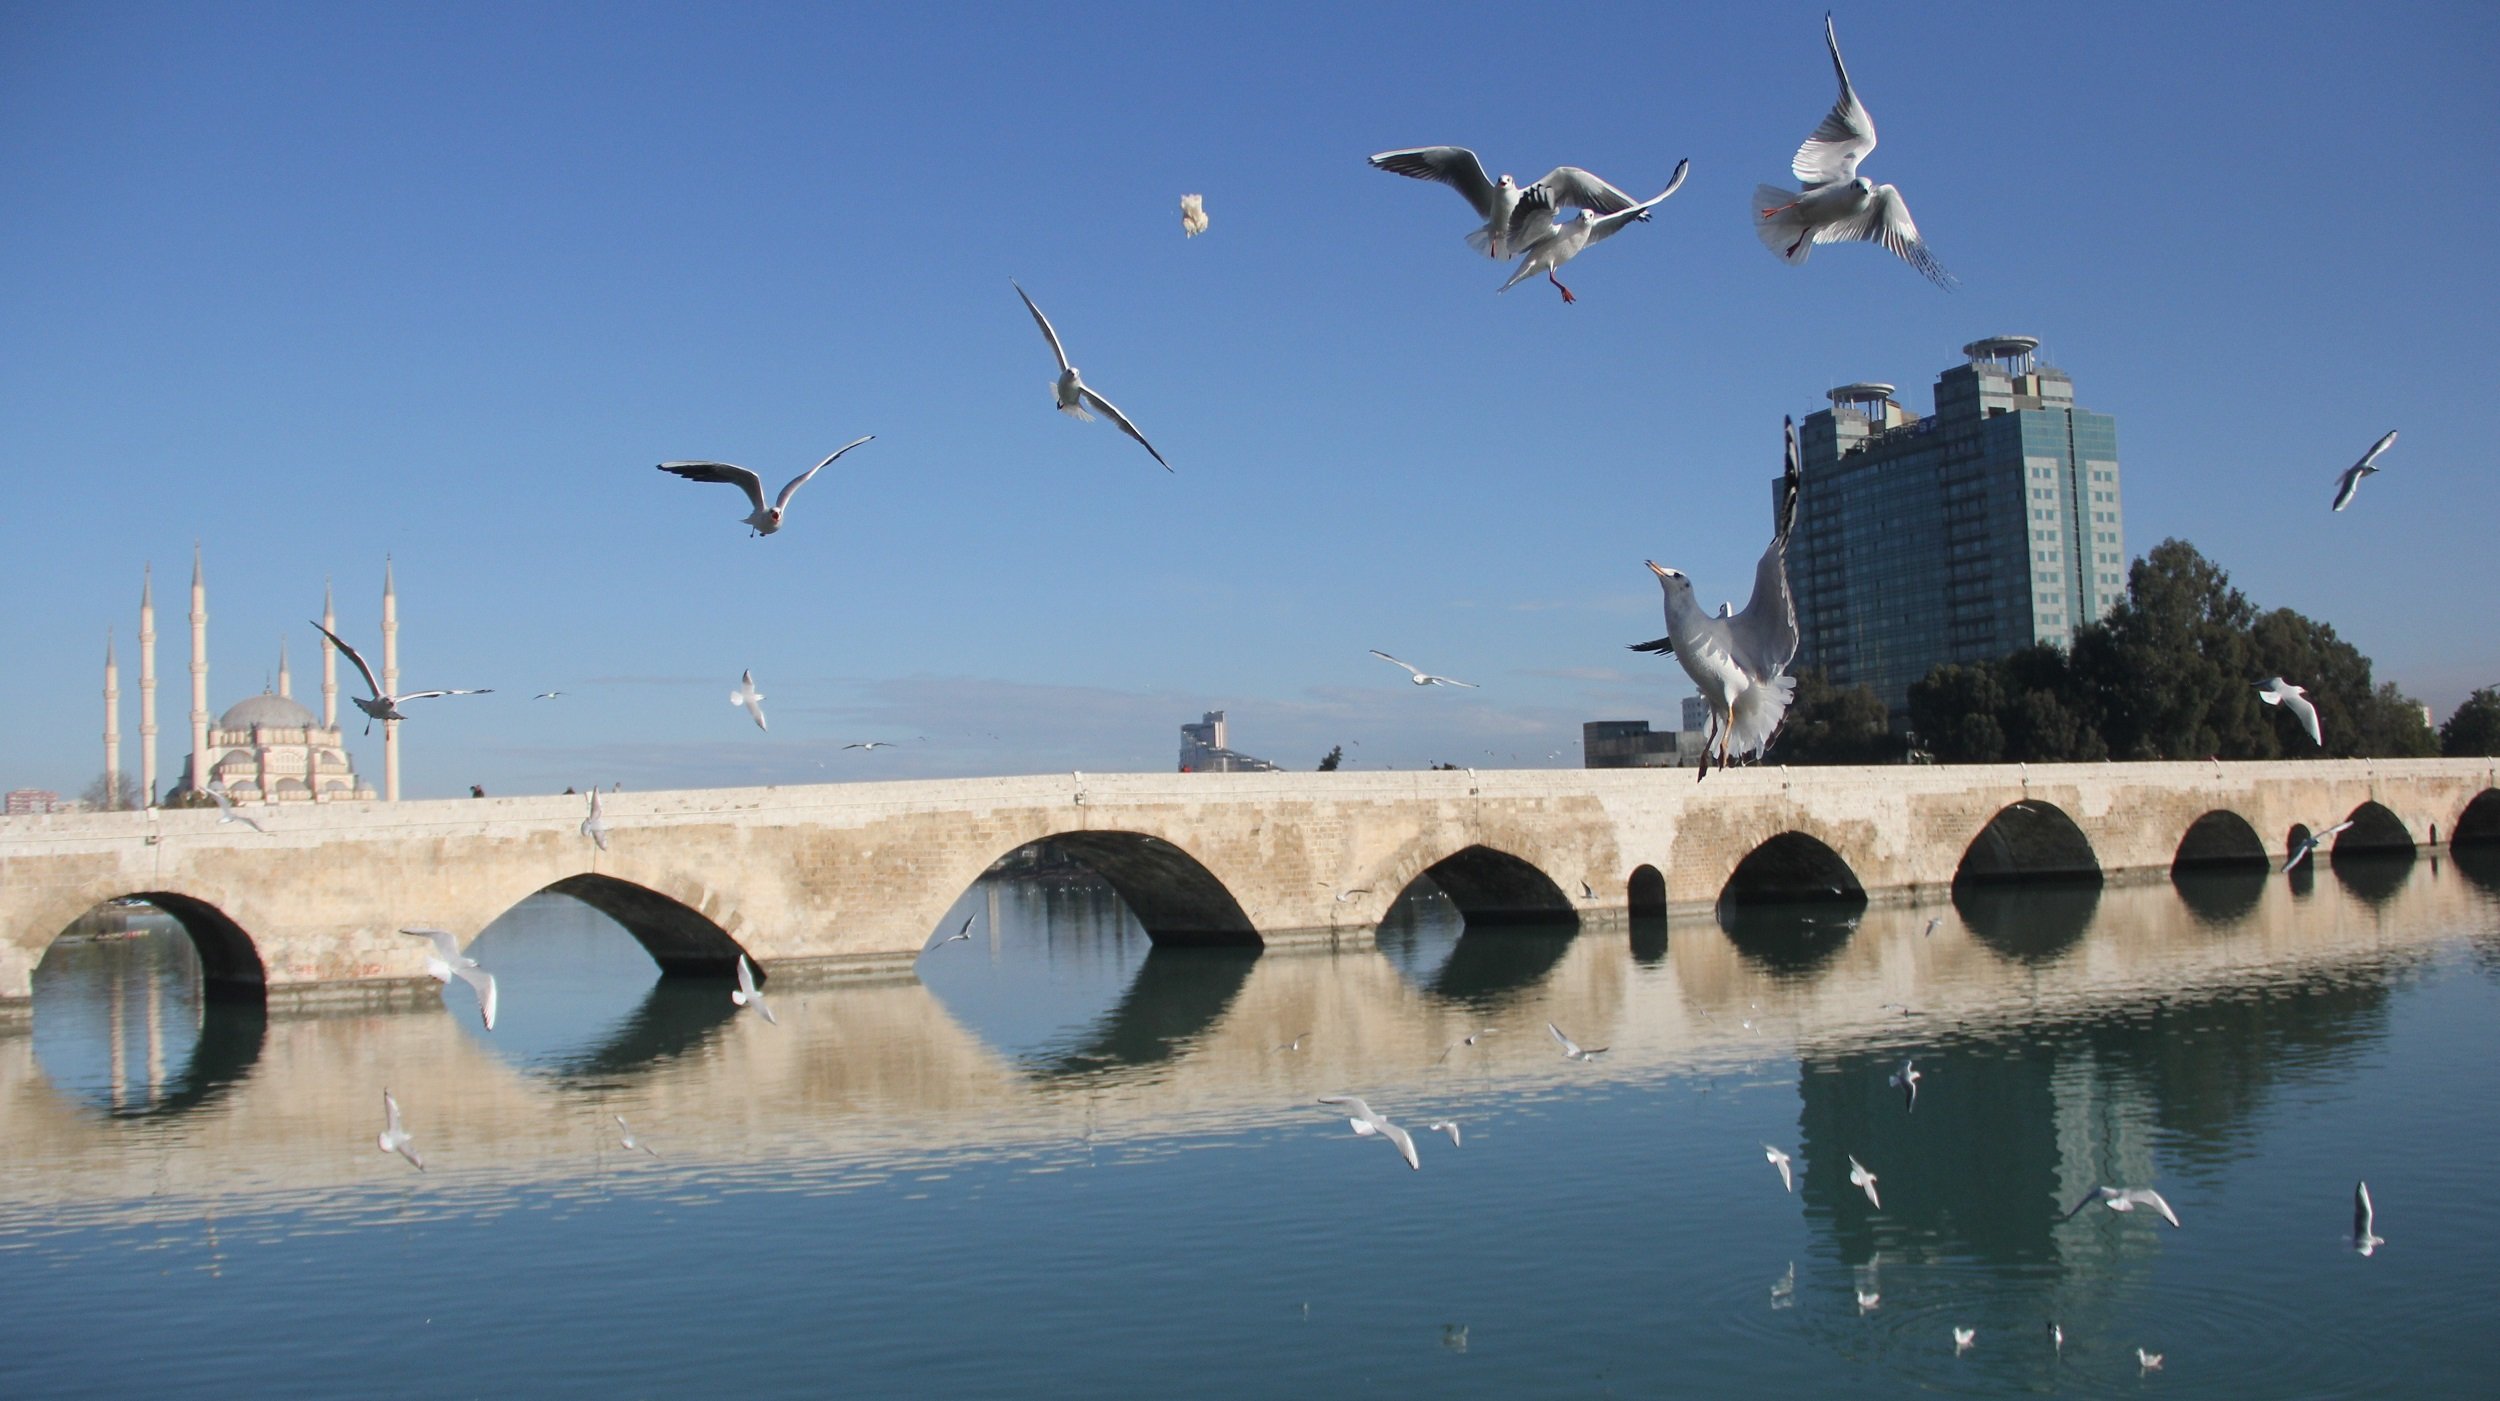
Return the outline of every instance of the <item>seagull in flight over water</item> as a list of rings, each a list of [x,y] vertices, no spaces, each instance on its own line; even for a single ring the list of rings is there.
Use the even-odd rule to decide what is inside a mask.
[[[765,697],[755,688],[751,668],[742,672],[741,687],[729,693],[729,703],[748,710],[760,732],[768,729],[766,718],[762,703]]]
[[[958,941],[969,941],[971,928],[978,916],[976,914],[967,915],[959,928],[953,934],[934,940],[928,947],[932,948]]]
[[[428,939],[434,947],[426,962],[426,972],[437,981],[446,985],[455,977],[470,985],[477,995],[485,1029],[492,1032],[497,1015],[498,991],[494,976],[479,966],[476,960],[462,954],[456,937],[448,931],[431,927],[404,927],[401,933]]]
[[[2331,838],[2354,825],[2354,819],[2348,819],[2333,826],[2307,834],[2288,856],[2278,874],[2288,874],[2327,842]]]
[[[1825,36],[1840,88],[1836,105],[1795,153],[1791,172],[1804,186],[1801,192],[1766,183],[1756,186],[1754,227],[1764,245],[1791,265],[1803,265],[1816,244],[1843,241],[1868,241],[1882,244],[1934,283],[1949,290],[1955,281],[1927,249],[1899,191],[1893,185],[1876,185],[1858,174],[1860,162],[1877,146],[1877,135],[1870,113],[1856,95],[1840,53],[1832,20],[1827,12]]]
[[[752,470],[733,464],[709,461],[676,461],[659,463],[657,469],[697,482],[732,484],[744,490],[754,509],[742,520],[751,526],[751,538],[767,536],[780,530],[793,495],[812,477],[853,448],[875,439],[869,434],[848,443],[784,485],[771,505],[764,501],[762,479]]]
[[[1901,1089],[1905,1096],[1906,1111],[1914,1112],[1918,1089],[1918,1082],[1923,1078],[1922,1073],[1916,1070],[1913,1060],[1906,1060],[1900,1070],[1892,1074],[1889,1080],[1890,1087]]]
[[[621,1139],[621,1146],[628,1151],[638,1150],[656,1158],[656,1151],[635,1138],[623,1115],[612,1116],[619,1128]]]
[[[413,1148],[411,1136],[404,1130],[400,1108],[390,1091],[385,1089],[382,1093],[386,1119],[385,1126],[377,1140],[380,1151],[399,1154],[419,1170],[424,1171],[425,1165],[421,1157]]]
[[[2350,504],[2362,478],[2382,470],[2375,465],[2377,458],[2393,444],[2399,434],[2393,429],[2378,440],[2356,463],[2341,474],[2332,506],[2333,511],[2342,512]]]
[[[1548,1021],[1549,1032],[1561,1047],[1565,1059],[1577,1062],[1592,1062],[1607,1051],[1607,1047],[1584,1049],[1574,1042],[1554,1024]]]
[[[266,836],[266,831],[257,820],[235,808],[228,795],[224,784],[221,780],[210,783],[206,790],[215,801],[219,811],[219,825],[239,822]]]
[[[2150,1207],[2174,1228],[2180,1228],[2182,1223],[2168,1202],[2157,1190],[2096,1186],[2058,1219],[2062,1222],[2071,1218],[2097,1201],[2105,1205],[2113,1212],[2128,1213],[2140,1205]]]
[[[1339,1107],[1349,1113],[1348,1124],[1361,1137],[1379,1136],[1394,1146],[1410,1168],[1419,1170],[1420,1162],[1413,1140],[1407,1131],[1378,1115],[1362,1098],[1349,1095],[1319,1097],[1318,1103]]]
[[[1850,1172],[1849,1177],[1851,1184],[1863,1190],[1871,1205],[1880,1209],[1880,1201],[1877,1190],[1877,1176],[1863,1166],[1853,1155],[1849,1155]]]
[[[1010,280],[1050,346],[1061,370],[1053,390],[1058,410],[1082,421],[1092,421],[1085,407],[1091,405],[1142,446],[1169,472],[1173,469],[1136,426],[1114,405],[1082,381],[1078,370],[1071,365],[1058,335],[1048,320],[1019,285]]]
[[[2309,700],[2305,689],[2277,676],[2258,686],[2259,700],[2270,706],[2280,705],[2291,712],[2316,744],[2322,747],[2323,743],[2319,720],[2314,704]]]
[[[1764,1144],[1763,1148],[1767,1161],[1776,1168],[1782,1180],[1784,1189],[1793,1193],[1793,1172],[1791,1155],[1772,1145]]]
[[[384,694],[370,667],[355,649],[319,623],[312,623],[314,627],[345,655],[356,668],[371,694],[371,699],[349,696],[350,701],[368,716],[366,733],[370,733],[372,720],[393,721],[408,718],[398,710],[399,703],[418,699],[491,693],[492,688],[429,690],[392,695]]]
[[[1370,654],[1392,663],[1409,672],[1412,684],[1419,686],[1441,685],[1477,689],[1477,684],[1425,672],[1418,668],[1378,649],[1370,649]]]
[[[777,1025],[777,1019],[759,991],[752,966],[743,952],[737,959],[736,972],[738,987],[729,994],[734,1005],[742,1007],[752,1005],[768,1023]]]

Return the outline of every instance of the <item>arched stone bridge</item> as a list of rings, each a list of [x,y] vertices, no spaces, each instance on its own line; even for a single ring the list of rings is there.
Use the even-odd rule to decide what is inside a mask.
[[[1158,941],[1241,943],[1369,931],[1411,883],[1429,876],[1473,923],[1572,921],[1587,911],[1657,913],[1729,899],[1905,897],[1963,880],[2078,877],[2191,863],[2266,862],[2307,831],[2354,818],[2333,852],[2500,837],[2500,771],[2480,760],[1735,769],[1696,784],[1683,770],[1607,770],[1217,775],[1085,774],[610,795],[611,849],[602,853],[578,832],[583,799],[544,797],[257,809],[267,834],[198,810],[0,818],[0,1005],[26,1005],[34,963],[76,917],[113,898],[143,897],[181,920],[199,948],[211,992],[244,998],[311,984],[398,983],[422,974],[423,947],[398,928],[432,923],[468,939],[522,899],[548,889],[577,897],[619,920],[669,973],[721,976],[742,950],[763,967],[800,959],[896,966],[917,954],[964,891],[1000,858],[1036,842],[1052,842],[1106,877]]]

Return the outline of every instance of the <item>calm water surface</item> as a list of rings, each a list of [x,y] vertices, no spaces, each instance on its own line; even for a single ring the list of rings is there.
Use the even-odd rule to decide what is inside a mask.
[[[487,1035],[464,988],[402,1010],[262,1015],[202,1004],[180,933],[60,941],[38,972],[33,1027],[0,1034],[0,1395],[1325,1395],[2008,1394],[2243,1396],[2482,1393],[2500,1360],[2500,1202],[2486,1182],[2500,1142],[2500,857],[2414,861],[2093,890],[1980,891],[1936,908],[1785,908],[1571,931],[1465,930],[1446,900],[1419,888],[1371,941],[1260,953],[1156,948],[1104,887],[991,880],[966,895],[975,937],[924,956],[920,981],[772,983],[778,1027],[731,1007],[723,984],[662,983],[631,938],[585,906],[541,896],[507,914],[471,950],[503,978],[502,1023]],[[1310,1101],[1349,1090],[1404,1123],[1457,1117],[1465,1146],[1419,1132],[1420,1173]],[[2159,1186],[2187,1227],[2094,1209],[2061,1226],[2056,1215],[2096,1183]],[[429,1172],[376,1151],[382,1087],[396,1091]],[[2388,1245],[2362,1259],[2346,1239],[2354,1179],[2370,1180]],[[1545,1023],[1610,1053],[1589,1066],[1562,1061]],[[1914,1112],[1885,1081],[1913,1056],[1924,1075]],[[1880,1175],[1880,1210],[1846,1182],[1850,1154]],[[1797,1190],[1783,1193],[1761,1144],[1795,1154]],[[625,1152],[614,1114],[659,1154]]]

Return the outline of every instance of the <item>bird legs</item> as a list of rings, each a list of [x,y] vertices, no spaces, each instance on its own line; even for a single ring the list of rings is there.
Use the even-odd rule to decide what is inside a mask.
[[[1576,297],[1567,286],[1559,282],[1550,268],[1548,274],[1549,281],[1558,288],[1565,303],[1570,304],[1576,303]]]

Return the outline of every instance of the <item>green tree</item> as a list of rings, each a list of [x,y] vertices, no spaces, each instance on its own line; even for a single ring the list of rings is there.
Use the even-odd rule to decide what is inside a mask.
[[[2485,687],[2476,690],[2456,709],[2442,727],[2439,734],[2440,752],[2448,757],[2477,757],[2500,756],[2500,687]]]
[[[1343,759],[1343,746],[1339,745],[1333,747],[1317,766],[1317,772],[1335,772],[1340,766]]]
[[[2127,595],[2103,620],[2077,629],[2070,656],[2079,696],[2087,702],[2111,756],[2128,759],[2185,759],[2219,755],[2260,758],[2278,751],[2260,713],[2249,637],[2257,611],[2222,570],[2184,541],[2169,538],[2131,565]]]
[[[1993,665],[1983,663],[1969,666],[1940,664],[1908,689],[1908,708],[1913,732],[1940,763],[1992,763],[2005,757],[2005,735],[1997,717],[2003,706],[2003,692]]]
[[[1898,760],[1903,747],[1890,736],[1888,711],[1873,687],[1862,684],[1845,690],[1833,686],[1820,669],[1797,673],[1797,685],[1781,730],[1768,751],[1769,762],[1807,764],[1867,764]]]

